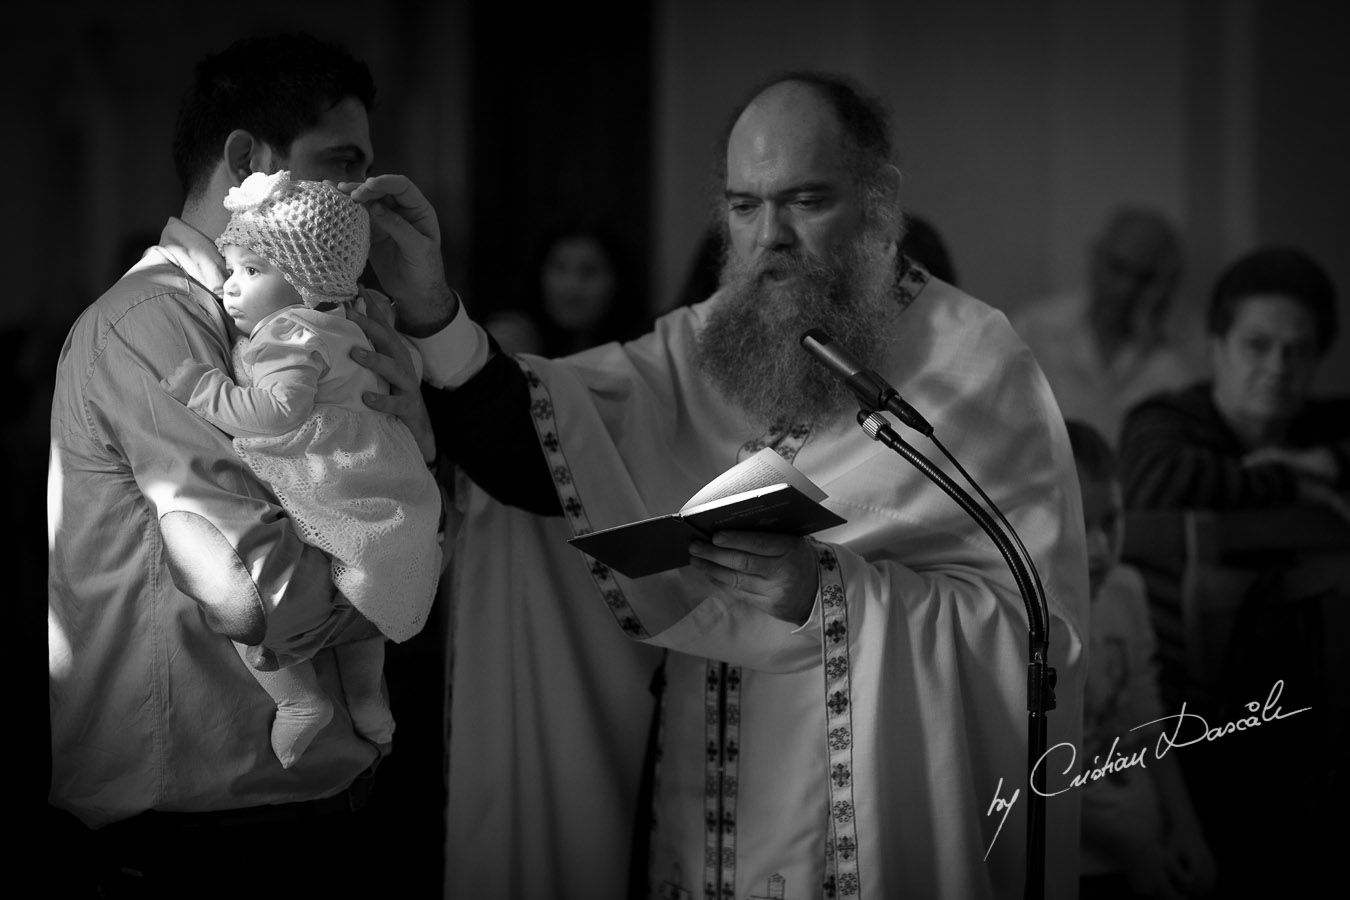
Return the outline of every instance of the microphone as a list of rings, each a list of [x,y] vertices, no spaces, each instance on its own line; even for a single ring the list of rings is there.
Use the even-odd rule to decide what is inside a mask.
[[[873,371],[864,367],[819,328],[811,328],[801,336],[801,345],[816,357],[819,362],[838,376],[853,393],[865,411],[871,413],[884,410],[893,414],[907,425],[925,436],[931,436],[934,428],[914,408],[900,397],[897,391]]]

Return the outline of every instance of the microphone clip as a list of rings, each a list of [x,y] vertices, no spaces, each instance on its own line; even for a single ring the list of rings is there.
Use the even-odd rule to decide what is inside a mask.
[[[868,388],[862,388],[849,384],[865,413],[888,412],[896,416],[903,423],[926,437],[930,437],[934,430],[932,425],[913,407],[904,400],[895,389],[870,370],[862,370],[850,379],[868,379]]]

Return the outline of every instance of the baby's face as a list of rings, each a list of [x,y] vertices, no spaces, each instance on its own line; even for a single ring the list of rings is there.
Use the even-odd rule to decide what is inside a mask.
[[[1087,543],[1090,595],[1095,597],[1109,572],[1119,561],[1124,536],[1122,491],[1118,481],[1095,478],[1080,468],[1079,477],[1081,487]]]
[[[276,267],[246,248],[235,245],[224,245],[223,252],[226,264],[227,278],[223,291],[223,307],[243,335],[250,335],[259,322],[274,312],[303,303],[301,296]]]

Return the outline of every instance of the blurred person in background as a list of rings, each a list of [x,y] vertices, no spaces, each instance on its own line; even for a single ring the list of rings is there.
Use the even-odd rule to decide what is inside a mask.
[[[1175,753],[1149,757],[1163,729],[1164,710],[1159,691],[1155,640],[1145,583],[1137,569],[1120,561],[1125,527],[1118,455],[1098,430],[1078,420],[1066,421],[1081,487],[1088,552],[1091,622],[1084,710],[1083,759],[1103,761],[1144,751],[1147,765],[1125,768],[1085,784],[1083,791],[1081,900],[1137,900],[1204,896],[1215,882],[1215,864]]]
[[[525,352],[552,358],[569,355],[610,341],[632,339],[643,332],[649,320],[635,285],[631,266],[617,239],[601,226],[569,226],[554,230],[542,240],[522,302],[490,316],[484,325],[508,353]]]
[[[1197,564],[1187,577],[1188,604],[1219,660],[1199,694],[1194,683],[1186,688],[1194,709],[1217,727],[1261,707],[1279,684],[1277,703],[1290,716],[1213,748],[1207,759],[1181,750],[1225,878],[1220,890],[1311,888],[1337,872],[1333,862],[1342,842],[1325,823],[1336,822],[1347,798],[1343,749],[1350,717],[1350,685],[1343,659],[1350,594],[1350,541],[1323,551],[1299,542],[1326,541],[1334,523],[1350,523],[1350,396],[1318,396],[1313,379],[1338,338],[1337,289],[1323,265],[1298,247],[1267,244],[1234,259],[1217,277],[1206,312],[1212,377],[1147,398],[1127,413],[1120,445],[1126,509],[1135,511],[1200,510],[1218,516],[1305,507],[1324,519],[1256,536],[1270,543]],[[1165,607],[1155,609],[1155,619],[1179,614]],[[1185,672],[1181,661],[1171,661],[1173,672]]]
[[[1193,378],[1193,366],[1170,330],[1182,267],[1182,246],[1176,230],[1165,216],[1152,209],[1126,206],[1115,209],[1088,249],[1088,281],[1082,288],[1053,295],[1011,312],[1010,321],[1038,359],[1065,416],[1090,422],[1112,442],[1117,441],[1124,414],[1133,404],[1157,391],[1185,385]]]

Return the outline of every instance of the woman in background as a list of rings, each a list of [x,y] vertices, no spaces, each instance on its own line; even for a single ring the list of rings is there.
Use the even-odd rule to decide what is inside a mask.
[[[508,353],[527,353],[549,357],[565,356],[614,340],[624,340],[642,334],[648,323],[647,311],[633,285],[633,277],[619,241],[599,226],[567,226],[550,232],[541,243],[521,304],[497,312],[486,322],[486,328]]]

